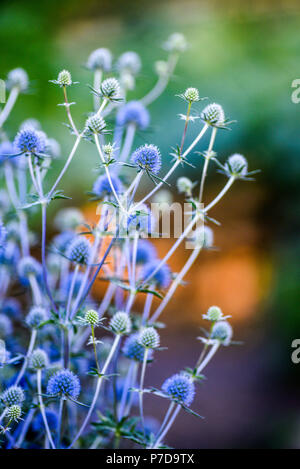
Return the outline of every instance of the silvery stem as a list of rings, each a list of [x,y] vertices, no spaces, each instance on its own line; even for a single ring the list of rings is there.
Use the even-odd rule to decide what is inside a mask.
[[[17,87],[13,87],[10,93],[6,103],[0,114],[0,127],[1,129],[4,123],[7,119],[16,101],[19,94],[19,88]]]
[[[52,438],[48,423],[44,405],[42,395],[41,373],[41,369],[40,368],[38,371],[37,369],[37,382],[38,398],[40,406],[40,409],[46,432],[49,441],[52,448],[53,449],[55,449],[55,445]]]

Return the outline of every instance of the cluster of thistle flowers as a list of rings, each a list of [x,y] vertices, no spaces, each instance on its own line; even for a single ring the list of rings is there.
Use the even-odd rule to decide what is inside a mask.
[[[221,165],[213,148],[218,129],[227,129],[228,121],[221,106],[213,103],[198,111],[197,106],[201,99],[197,88],[189,88],[180,96],[185,102],[184,126],[180,142],[172,154],[173,162],[163,157],[171,169],[161,178],[162,157],[158,147],[150,143],[136,148],[134,144],[136,133],[145,131],[150,125],[149,105],[161,95],[174,71],[179,55],[186,50],[187,44],[183,35],[177,33],[170,36],[164,46],[168,54],[167,60],[156,62],[155,67],[158,78],[154,88],[139,101],[128,101],[128,95],[135,86],[141,67],[141,60],[135,52],[125,52],[114,65],[110,51],[102,48],[91,53],[86,65],[93,75],[92,90],[94,109],[81,130],[74,122],[68,97],[69,90],[75,84],[69,71],[63,70],[53,82],[61,88],[69,128],[74,136],[74,143],[53,185],[49,188],[47,176],[52,160],[61,157],[60,146],[56,140],[48,137],[36,120],[30,119],[22,123],[16,137],[9,135],[4,125],[19,95],[28,89],[29,81],[25,71],[17,68],[9,73],[7,83],[10,93],[0,115],[1,138],[0,151],[1,175],[7,188],[0,191],[0,340],[0,404],[1,444],[8,448],[84,448],[113,447],[122,438],[122,447],[132,444],[150,448],[163,447],[168,432],[181,409],[196,415],[190,408],[203,370],[221,345],[229,346],[233,330],[219,307],[213,305],[203,317],[211,324],[206,336],[199,339],[204,343],[195,365],[166,378],[160,389],[144,387],[147,365],[157,359],[161,349],[159,330],[162,326],[158,319],[202,249],[212,249],[214,231],[203,222],[215,222],[207,215],[238,179],[249,179],[247,161],[241,154],[233,154]],[[177,187],[191,205],[191,220],[185,230],[161,260],[155,247],[145,236],[154,229],[149,202],[170,197],[164,186],[179,166],[189,165],[188,157],[199,147],[199,143],[206,132],[210,132],[209,147],[199,155],[204,161],[198,197],[194,194],[198,184],[185,177],[178,178]],[[66,197],[58,187],[74,157],[80,158],[80,144],[83,139],[93,142],[100,172],[92,187],[92,199],[99,201],[100,217],[96,225],[87,227],[82,212],[75,208],[62,208],[53,219],[57,233],[46,248],[47,208],[53,200]],[[218,195],[205,207],[202,202],[205,181],[210,161],[227,177],[227,182]],[[172,273],[167,263],[185,239],[192,239],[194,248],[179,273]],[[160,423],[144,415],[144,398],[151,399],[162,398],[170,402],[166,414]],[[92,287],[100,275],[106,282],[106,291],[100,303],[93,298]],[[137,189],[146,176],[154,187],[142,200],[136,201]],[[31,214],[41,211],[41,230],[33,234],[30,229]],[[198,135],[186,149],[185,141],[190,124],[199,127]],[[118,211],[119,224],[111,234],[111,206]],[[144,308],[140,314],[134,308],[137,295],[144,296]],[[121,171],[125,166],[132,183],[128,184]],[[127,227],[127,237],[118,236],[122,225]],[[108,125],[105,118],[115,119],[115,127]],[[160,303],[154,307],[153,297],[159,297]]]

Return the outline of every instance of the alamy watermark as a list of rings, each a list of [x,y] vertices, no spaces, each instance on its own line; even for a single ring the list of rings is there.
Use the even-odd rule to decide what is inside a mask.
[[[121,210],[113,205],[98,204],[97,215],[103,214],[103,210],[106,210],[105,214],[107,229],[112,236],[118,236],[118,238],[129,238],[134,237],[134,234],[137,230],[142,238],[172,238],[177,239],[184,238],[186,250],[205,245],[204,206],[204,204],[199,204],[196,211],[192,204],[187,202],[182,204],[176,202],[172,203],[162,202],[157,203],[152,203],[148,206],[143,205],[131,208],[127,211]],[[127,207],[126,202],[122,199],[122,206]]]
[[[297,78],[292,81],[291,87],[295,89],[294,90],[291,95],[291,101],[295,104],[296,104],[300,103],[300,78]]]

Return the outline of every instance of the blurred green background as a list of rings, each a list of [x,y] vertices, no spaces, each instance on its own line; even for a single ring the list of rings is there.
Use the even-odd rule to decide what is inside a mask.
[[[92,98],[86,85],[92,81],[91,73],[82,66],[93,49],[106,46],[116,56],[127,50],[134,50],[142,56],[143,67],[135,91],[129,95],[129,100],[141,97],[155,84],[154,61],[167,56],[160,46],[171,32],[178,31],[186,34],[190,47],[180,59],[175,75],[162,97],[150,106],[151,130],[136,136],[135,145],[151,141],[159,146],[164,156],[164,166],[168,168],[170,148],[179,142],[183,128],[177,114],[185,112],[184,102],[174,96],[190,86],[198,87],[201,95],[221,104],[230,118],[237,120],[230,132],[218,131],[216,148],[221,160],[232,153],[238,152],[247,155],[250,170],[261,168],[256,182],[238,183],[222,206],[212,215],[221,220],[223,226],[217,235],[218,252],[205,257],[188,289],[199,287],[202,296],[194,296],[184,322],[180,310],[181,304],[186,308],[187,296],[179,296],[173,307],[177,313],[170,314],[171,332],[165,334],[170,349],[162,358],[162,366],[152,370],[152,378],[159,384],[169,370],[178,370],[178,359],[185,367],[195,358],[194,322],[199,320],[211,297],[230,313],[230,304],[235,305],[233,320],[236,324],[236,338],[244,341],[243,346],[224,351],[207,372],[209,380],[203,387],[197,404],[200,413],[206,416],[205,423],[190,421],[191,417],[181,416],[181,424],[172,433],[170,443],[178,447],[300,447],[299,365],[293,365],[290,359],[292,339],[300,337],[299,289],[300,269],[299,211],[300,195],[300,106],[291,102],[291,82],[300,76],[300,2],[252,1],[216,1],[169,0],[151,1],[67,0],[25,1],[1,1],[0,25],[1,56],[0,77],[4,78],[10,69],[21,66],[29,72],[32,93],[21,97],[6,128],[12,138],[25,118],[34,117],[40,120],[45,131],[60,142],[66,156],[73,138],[61,123],[66,121],[63,109],[56,106],[62,99],[59,89],[47,81],[55,78],[62,68],[68,69],[79,85],[72,87],[69,100],[76,101],[73,111],[76,120],[83,125],[86,116],[92,109]],[[63,183],[64,192],[73,198],[72,204],[85,204],[88,199],[84,192],[90,189],[95,176],[96,156],[92,145],[84,143]],[[207,187],[207,198],[212,196],[223,184],[223,178],[211,171]],[[194,181],[199,178],[202,161],[195,154],[192,161],[200,171],[189,171]],[[209,279],[217,282],[213,293],[200,286]],[[196,120],[187,136],[190,142],[200,126]],[[53,179],[62,163],[59,159],[52,170]],[[226,281],[227,271],[232,272],[232,281]],[[186,350],[182,357],[178,347]],[[245,278],[245,289],[239,281]],[[182,437],[182,426],[187,427]]]

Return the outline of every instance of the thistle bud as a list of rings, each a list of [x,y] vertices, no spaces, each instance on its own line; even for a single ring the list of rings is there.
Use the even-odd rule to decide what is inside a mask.
[[[227,172],[229,176],[233,176],[238,177],[247,175],[248,169],[248,164],[246,159],[243,155],[239,154],[234,154],[230,156],[225,164],[226,172]]]
[[[103,118],[100,116],[96,114],[95,114],[91,116],[86,120],[85,127],[86,131],[90,132],[94,134],[98,134],[102,133],[106,126],[106,124]]]
[[[189,178],[185,177],[182,177],[178,178],[176,183],[177,187],[179,193],[183,193],[187,195],[187,196],[191,196],[192,194],[193,183],[192,182]]]
[[[70,72],[66,70],[62,70],[58,75],[57,82],[60,86],[68,86],[72,85],[72,80]]]
[[[113,78],[108,78],[102,82],[101,88],[102,96],[108,99],[116,99],[120,98],[121,94],[121,92],[120,85],[117,79]]]
[[[21,408],[19,405],[13,405],[8,408],[5,417],[10,421],[12,420],[16,422],[20,419],[22,413]]]
[[[152,327],[147,327],[142,330],[142,331],[139,337],[139,341],[142,346],[147,349],[154,349],[159,347],[160,343],[160,339],[159,335],[156,330]]]
[[[212,340],[216,340],[223,344],[224,346],[228,346],[230,344],[233,333],[233,331],[231,325],[226,321],[220,321],[216,323],[215,323],[212,330],[211,337]]]
[[[37,370],[42,369],[47,367],[48,363],[48,357],[46,353],[41,349],[36,349],[32,354],[29,361],[29,365],[31,369]]]
[[[189,87],[191,88],[187,88],[184,94],[185,99],[190,102],[190,103],[199,101],[199,92],[197,88],[195,88]]]
[[[99,317],[98,312],[92,309],[86,312],[84,318],[85,322],[91,326],[96,326],[99,322]]]
[[[217,306],[211,306],[205,315],[203,315],[203,318],[211,321],[214,322],[220,321],[223,317],[222,309]]]
[[[182,33],[174,33],[169,36],[169,37],[165,43],[164,46],[165,49],[170,52],[179,53],[183,52],[187,49],[188,45],[188,44],[185,37]]]
[[[208,105],[207,105],[204,109],[201,114],[201,119],[206,123],[209,125],[214,126],[223,126],[225,121],[225,116],[223,108],[219,104],[213,103]]]
[[[29,82],[28,77],[28,76],[25,70],[21,68],[17,68],[12,70],[8,73],[7,84],[8,88],[11,89],[16,86],[20,91],[25,91],[28,87]]]
[[[115,313],[110,322],[110,326],[112,331],[117,335],[120,335],[129,334],[131,330],[131,321],[128,314],[120,311],[120,312]]]

